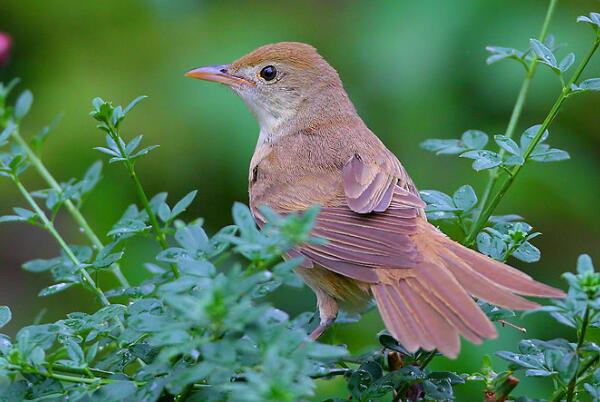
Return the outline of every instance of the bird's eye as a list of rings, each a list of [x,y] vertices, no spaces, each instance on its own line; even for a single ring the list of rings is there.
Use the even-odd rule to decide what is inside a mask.
[[[277,71],[275,67],[271,65],[265,67],[260,71],[260,75],[264,80],[269,81],[273,80],[276,76],[277,75]]]

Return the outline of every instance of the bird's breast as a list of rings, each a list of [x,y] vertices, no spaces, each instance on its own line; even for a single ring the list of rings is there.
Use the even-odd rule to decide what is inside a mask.
[[[333,205],[343,201],[343,183],[341,173],[341,166],[329,163],[324,163],[318,152],[311,152],[309,144],[284,144],[280,143],[257,147],[251,163],[249,174],[249,192],[251,208],[255,209],[263,205],[279,212],[292,212],[301,211],[313,205]]]

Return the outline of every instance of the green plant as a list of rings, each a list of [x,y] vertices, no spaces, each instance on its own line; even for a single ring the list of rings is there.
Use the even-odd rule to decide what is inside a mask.
[[[181,215],[195,199],[194,191],[170,205],[164,192],[148,198],[135,167],[136,160],[150,153],[155,146],[140,149],[142,136],[125,141],[122,125],[142,96],[124,108],[96,98],[91,115],[105,136],[105,146],[95,149],[110,157],[109,163],[122,163],[136,190],[139,205],[131,204],[107,234],[109,241],[104,245],[78,209],[100,179],[102,164],[96,161],[81,179],[59,183],[44,166],[41,155],[49,127],[27,141],[18,132],[34,98],[29,91],[22,92],[11,105],[7,99],[17,82],[0,86],[0,174],[13,182],[28,205],[0,218],[0,222],[25,222],[47,230],[60,248],[60,255],[52,259],[30,261],[22,267],[29,271],[50,273],[55,283],[39,292],[43,298],[78,285],[90,291],[100,304],[94,313],[73,312],[61,321],[24,327],[13,338],[0,334],[0,400],[63,400],[286,401],[309,400],[318,381],[342,376],[349,391],[333,401],[410,400],[454,400],[454,388],[467,381],[482,382],[485,401],[505,401],[520,383],[515,375],[551,377],[554,385],[550,399],[573,401],[581,394],[600,399],[600,347],[585,339],[589,328],[600,326],[600,279],[587,256],[580,256],[576,273],[563,275],[569,284],[569,297],[539,311],[578,331],[575,344],[565,340],[523,340],[518,347],[519,353],[499,351],[497,355],[511,363],[507,371],[496,372],[486,356],[480,373],[460,373],[430,370],[429,363],[439,355],[434,351],[409,353],[384,331],[378,335],[379,349],[353,357],[345,347],[309,341],[307,335],[315,324],[313,312],[292,318],[268,303],[264,298],[280,286],[301,286],[292,270],[299,261],[280,258],[292,247],[303,242],[320,242],[309,234],[319,208],[312,208],[301,215],[280,216],[269,210],[262,211],[269,223],[258,231],[248,208],[240,203],[233,206],[233,224],[210,236],[204,231],[201,220],[183,221]],[[595,35],[591,50],[568,79],[564,77],[576,58],[570,53],[558,63],[548,28],[557,0],[551,0],[539,39],[531,41],[528,51],[491,47],[488,62],[515,58],[527,71],[505,134],[493,137],[500,151],[486,150],[488,135],[475,129],[465,132],[460,140],[427,140],[424,149],[473,159],[473,169],[492,172],[480,201],[471,185],[462,186],[451,196],[435,190],[422,191],[430,220],[456,224],[464,235],[463,242],[496,259],[506,261],[511,256],[526,262],[538,261],[541,253],[531,242],[538,234],[517,215],[493,216],[495,209],[523,167],[532,162],[547,162],[567,159],[569,153],[547,146],[548,128],[565,100],[579,92],[600,90],[600,79],[579,80],[582,73],[600,43],[600,13],[578,19],[592,26]],[[557,74],[563,88],[543,122],[524,131],[517,143],[513,138],[531,81],[540,62]],[[147,236],[161,245],[161,252],[143,261],[149,277],[140,284],[130,285],[118,266],[127,250],[128,241],[137,236]],[[68,244],[54,226],[54,218],[63,207],[83,230],[86,244]],[[34,169],[47,182],[47,188],[31,192],[20,176],[27,169]],[[504,323],[516,314],[479,301],[480,306],[492,320]],[[102,289],[96,277],[107,270],[118,279],[118,288]],[[0,306],[0,329],[11,319],[10,309]],[[341,316],[337,323],[351,322],[357,317]]]

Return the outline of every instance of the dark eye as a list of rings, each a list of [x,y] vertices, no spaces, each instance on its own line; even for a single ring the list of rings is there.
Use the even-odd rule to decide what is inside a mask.
[[[260,71],[260,75],[264,80],[269,81],[273,80],[276,76],[277,75],[277,71],[275,67],[271,65],[265,67]]]

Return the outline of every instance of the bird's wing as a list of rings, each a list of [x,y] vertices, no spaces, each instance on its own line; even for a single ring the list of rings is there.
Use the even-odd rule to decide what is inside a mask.
[[[373,212],[383,212],[389,207],[394,197],[398,197],[397,202],[408,207],[423,208],[424,205],[410,179],[396,158],[387,151],[375,158],[367,159],[357,152],[347,161],[342,170],[344,190],[348,207],[356,213],[365,214]]]
[[[376,268],[415,268],[422,259],[412,236],[417,230],[418,220],[422,220],[419,209],[423,207],[422,201],[407,193],[408,192],[397,184],[393,186],[388,207],[385,211],[366,214],[358,214],[346,206],[332,207],[323,207],[316,221],[312,234],[328,240],[325,244],[307,244],[299,247],[297,251],[312,261],[327,269],[352,278],[370,283],[379,282]]]
[[[422,211],[425,205],[414,188],[410,179],[394,156],[386,153],[378,153],[379,157],[356,154],[346,162],[341,171],[341,185],[338,191],[344,191],[339,197],[330,198],[329,202],[324,202],[312,233],[327,240],[326,244],[307,244],[290,251],[290,256],[306,256],[302,266],[308,268],[316,263],[327,269],[352,278],[367,282],[378,282],[377,268],[415,268],[420,260],[420,254],[411,236],[416,232],[418,221],[422,219]],[[271,197],[270,207],[284,213],[289,210],[289,202]],[[296,193],[306,193],[301,191],[278,192],[286,199],[293,198]],[[254,215],[261,227],[265,223],[260,211],[255,210]],[[320,177],[313,182],[323,182],[323,176]]]

